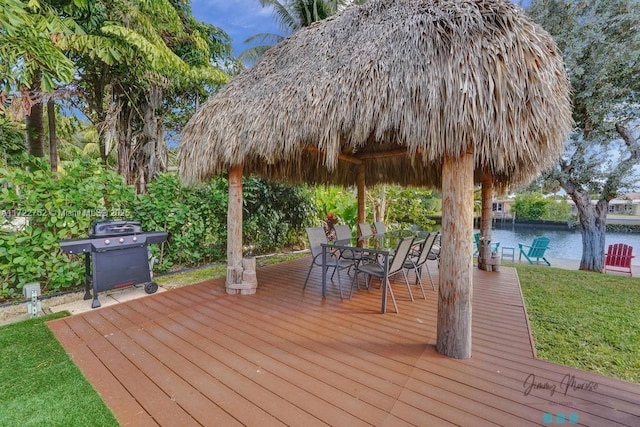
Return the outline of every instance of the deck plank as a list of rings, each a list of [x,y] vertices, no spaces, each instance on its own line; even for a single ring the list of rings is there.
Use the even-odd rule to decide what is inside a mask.
[[[425,300],[413,284],[414,303],[410,301],[404,282],[392,284],[401,312],[379,313],[381,291],[378,287],[354,289],[353,298],[340,299],[336,283],[328,282],[326,299],[321,296],[320,268],[313,271],[306,289],[302,289],[309,258],[258,268],[258,293],[250,296],[226,295],[223,279],[207,281],[48,323],[53,332],[123,425],[302,425],[309,426],[332,425],[418,426],[445,425],[541,425],[548,416],[558,413],[577,415],[579,425],[640,425],[640,386],[536,359],[526,313],[515,269],[503,267],[499,273],[474,270],[472,357],[464,361],[445,357],[435,351],[438,287],[433,291],[425,272]],[[590,381],[598,386],[589,390],[561,390],[561,381],[568,374],[581,383]],[[534,389],[525,394],[528,376],[557,387],[553,394],[548,389]],[[431,261],[429,266],[434,282],[438,283],[437,266]],[[350,279],[343,274],[347,294]]]
[[[47,323],[57,338],[78,366],[82,367],[83,374],[94,387],[113,412],[117,415],[117,419],[122,426],[142,426],[147,427],[158,426],[151,416],[136,400],[116,377],[106,367],[102,362],[91,350],[81,338],[75,333],[73,328],[67,323],[67,317]]]
[[[96,311],[85,315],[71,317],[67,322],[78,335],[82,339],[86,342],[88,346],[104,365],[107,370],[121,383],[151,417],[159,424],[170,425],[194,426],[199,425],[194,418],[161,389],[148,377],[133,364],[128,359],[123,353],[109,342],[106,337],[98,333],[89,322],[92,318],[98,316],[100,312]],[[103,395],[107,404],[113,411],[116,418],[120,419],[120,415],[112,405],[109,399]],[[99,384],[93,384],[100,393]],[[81,369],[85,370],[82,364]]]

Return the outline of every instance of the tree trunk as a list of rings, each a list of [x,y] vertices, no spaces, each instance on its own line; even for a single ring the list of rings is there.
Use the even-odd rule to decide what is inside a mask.
[[[157,132],[155,150],[155,159],[156,159],[153,172],[152,177],[154,177],[159,173],[168,171],[168,153],[166,145],[164,138],[164,134],[162,120],[162,116],[157,116],[157,127],[156,125]]]
[[[358,165],[356,182],[357,180],[357,219],[358,223],[363,223],[366,221],[365,200],[365,190],[366,192],[365,183],[365,171],[364,164]]]
[[[130,163],[131,159],[132,119],[133,110],[127,103],[120,108],[118,122],[118,145],[117,149],[118,167],[118,172],[124,179],[127,184],[134,184],[134,178],[131,173]]]
[[[104,166],[106,166],[108,161],[107,137],[108,133],[102,129],[99,129],[98,135],[98,139],[100,158]],[[99,123],[105,123],[102,119]]]
[[[42,102],[38,99],[32,104],[29,114],[26,117],[26,136],[27,146],[30,154],[37,157],[44,157],[44,108]],[[39,97],[41,86],[41,73],[37,72],[34,76],[33,82],[29,92],[33,100]]]
[[[386,186],[380,184],[380,188],[379,197],[375,209],[374,221],[385,222],[386,204]]]
[[[229,172],[228,188],[227,239],[227,285],[238,284],[242,282],[242,255],[243,236],[242,232],[243,218],[243,184],[242,179],[243,169],[242,164],[231,168]]]
[[[87,78],[90,83],[89,87],[91,88],[86,97],[91,110],[93,111],[93,120],[94,124],[98,130],[98,142],[100,157],[102,162],[106,167],[108,158],[107,136],[109,135],[111,129],[106,125],[109,121],[108,115],[105,111],[105,98],[109,92],[112,103],[118,102],[116,94],[112,86],[108,85],[106,80],[107,70],[104,68],[103,73],[97,74]]]
[[[589,194],[580,190],[575,190],[569,194],[576,205],[579,217],[579,225],[582,236],[583,250],[579,269],[584,271],[603,272],[604,268],[605,241],[606,231],[606,216],[608,209],[608,201],[603,200],[599,200],[596,204],[592,204]]]
[[[461,158],[446,157],[444,161],[442,171],[442,242],[440,255],[440,275],[437,330],[437,351],[446,356],[462,359],[471,358],[471,346],[472,296],[473,286],[472,281],[473,265],[472,261],[473,205],[473,172],[474,158],[473,153],[465,153]]]
[[[49,132],[49,153],[50,165],[51,169],[54,173],[57,173],[58,165],[58,140],[57,136],[56,123],[55,104],[54,100],[50,98],[47,103],[48,126]]]
[[[492,268],[488,266],[487,261],[491,259],[492,217],[493,187],[493,181],[491,176],[485,173],[482,177],[481,200],[481,208],[482,206],[480,229],[480,240],[478,256],[478,267],[483,270],[489,270]]]
[[[147,98],[140,108],[143,114],[143,129],[142,136],[135,150],[135,157],[134,161],[131,165],[132,173],[138,173],[138,193],[142,193],[146,192],[146,185],[160,172],[166,171],[166,148],[164,145],[163,134],[160,119],[155,112],[161,107],[162,95],[162,89],[158,87],[153,87],[147,93]]]

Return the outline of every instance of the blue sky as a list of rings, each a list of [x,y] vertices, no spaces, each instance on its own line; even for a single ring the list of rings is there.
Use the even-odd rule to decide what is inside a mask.
[[[209,23],[224,30],[231,38],[235,57],[250,45],[243,43],[246,38],[259,33],[267,33],[284,34],[277,25],[271,8],[263,8],[258,0],[192,0],[192,11],[195,18],[199,21]]]
[[[258,0],[192,0],[192,11],[195,18],[200,21],[212,24],[226,31],[231,38],[235,57],[251,45],[243,43],[246,38],[259,33],[272,33],[284,35],[277,25],[271,8],[263,8]],[[523,0],[524,7],[529,4],[531,0]],[[519,4],[520,0],[513,0]]]

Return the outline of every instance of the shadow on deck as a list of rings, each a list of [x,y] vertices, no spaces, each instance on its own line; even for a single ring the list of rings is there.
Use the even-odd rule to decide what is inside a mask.
[[[380,289],[356,290],[352,300],[340,300],[336,285],[329,283],[327,298],[320,297],[320,269],[315,269],[306,291],[302,287],[309,262],[309,258],[264,267],[258,270],[259,291],[253,296],[229,296],[224,293],[224,279],[189,286],[50,322],[50,328],[111,409],[121,425],[212,426],[241,425],[345,426],[446,425],[496,426],[553,425],[560,421],[595,426],[640,425],[640,386],[535,359],[516,270],[503,267],[498,274],[474,269],[473,324],[473,356],[469,360],[457,360],[441,356],[435,351],[437,294],[437,266],[429,264],[436,283],[435,293],[426,279],[427,300],[410,301],[402,282],[393,286],[401,313],[380,314]]]

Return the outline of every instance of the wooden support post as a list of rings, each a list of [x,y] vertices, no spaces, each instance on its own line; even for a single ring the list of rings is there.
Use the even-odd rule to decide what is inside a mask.
[[[366,221],[365,204],[365,193],[366,189],[365,184],[365,168],[364,164],[359,164],[357,167],[357,202],[358,206],[357,215],[358,223],[363,223]]]
[[[492,216],[493,211],[492,207],[493,197],[493,179],[490,174],[484,173],[481,179],[481,204],[482,208],[480,230],[480,241],[478,257],[478,268],[488,271],[492,271],[491,256],[491,248]]]
[[[466,153],[459,158],[449,157],[444,159],[442,174],[442,227],[440,261],[440,275],[437,330],[437,351],[443,355],[459,359],[471,358],[472,289],[473,255],[472,245],[473,221],[473,176],[474,158],[473,153]]]
[[[229,172],[228,185],[229,183],[228,198],[227,229],[227,277],[226,281],[227,285],[242,284],[242,234],[243,210],[242,173],[243,169],[242,165],[238,165],[231,168]],[[232,293],[236,293],[234,290],[227,286],[227,292]]]

